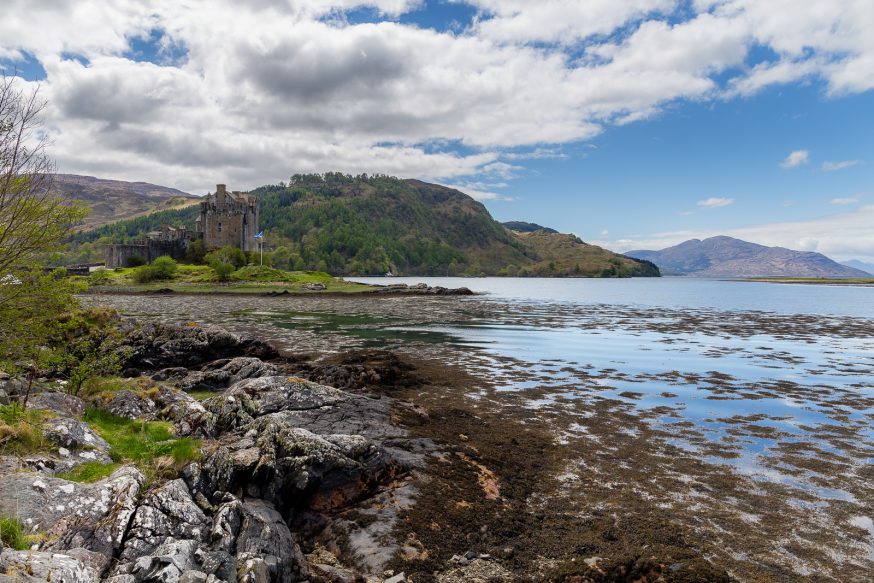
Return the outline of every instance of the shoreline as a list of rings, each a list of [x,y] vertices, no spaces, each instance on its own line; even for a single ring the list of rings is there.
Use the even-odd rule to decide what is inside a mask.
[[[866,287],[874,287],[874,278],[852,279],[824,278],[793,278],[789,277],[785,278],[777,277],[754,277],[729,281],[738,281],[758,283],[773,283],[777,284],[808,285],[843,286]]]
[[[374,289],[356,291],[327,289],[323,290],[291,289],[285,287],[277,289],[270,289],[265,285],[263,289],[236,290],[230,287],[226,290],[219,288],[207,290],[187,290],[179,288],[135,289],[126,288],[106,289],[89,288],[78,295],[86,296],[162,296],[166,295],[185,296],[225,296],[248,297],[341,297],[345,298],[358,297],[402,297],[417,296],[421,297],[448,296],[467,296],[484,295],[479,292],[474,292],[467,288],[445,288],[438,286],[421,288],[409,287],[405,289],[393,289],[386,286],[370,286]]]

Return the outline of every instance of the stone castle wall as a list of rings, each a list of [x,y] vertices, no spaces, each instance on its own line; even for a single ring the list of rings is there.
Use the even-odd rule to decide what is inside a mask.
[[[105,264],[106,268],[126,267],[133,258],[138,257],[149,263],[162,256],[167,255],[177,259],[183,257],[187,248],[188,240],[179,239],[171,241],[148,240],[132,244],[117,244],[107,246],[105,250]]]
[[[218,184],[214,194],[208,194],[201,202],[201,211],[195,232],[182,228],[163,227],[160,231],[149,234],[146,240],[130,244],[118,244],[106,246],[105,255],[105,264],[107,268],[126,267],[134,257],[140,257],[147,263],[163,255],[168,255],[176,259],[181,258],[192,241],[203,240],[206,249],[215,249],[227,245],[241,248],[245,251],[257,251],[258,245],[253,236],[258,233],[259,210],[257,199],[247,193],[238,191],[228,192],[224,184]]]

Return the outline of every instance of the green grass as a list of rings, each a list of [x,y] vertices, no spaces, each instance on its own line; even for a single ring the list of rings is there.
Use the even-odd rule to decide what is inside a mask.
[[[200,458],[199,442],[190,438],[176,438],[173,433],[171,423],[159,421],[130,420],[94,408],[88,408],[83,418],[111,446],[110,457],[117,463],[128,462],[133,463],[150,478],[180,468],[190,462]]]
[[[201,390],[198,391],[193,391],[187,392],[190,396],[199,401],[203,401],[204,400],[221,394],[221,391]]]
[[[103,272],[102,281],[99,286],[93,286],[94,291],[119,291],[142,292],[161,289],[169,289],[179,293],[257,293],[261,294],[273,291],[303,294],[316,294],[328,292],[341,293],[359,293],[373,289],[368,285],[344,281],[342,278],[335,278],[326,273],[311,271],[285,271],[265,266],[247,266],[239,269],[231,274],[231,281],[226,283],[218,282],[212,269],[208,266],[179,264],[176,275],[171,279],[147,283],[137,283],[134,278],[135,268],[120,268]],[[313,291],[302,288],[306,283],[322,283],[328,288],[324,291]]]
[[[119,467],[119,463],[111,463],[107,464],[96,462],[87,462],[76,467],[69,472],[57,475],[56,477],[71,481],[83,483],[89,483],[98,481],[109,476]]]
[[[43,410],[23,409],[17,402],[10,405],[0,406],[0,452],[9,454],[24,455],[45,450],[47,445],[43,435],[42,426],[44,420],[48,414]]]
[[[25,534],[22,523],[17,519],[6,516],[0,517],[0,539],[4,546],[10,547],[16,550],[28,550],[31,546],[33,537],[29,535]]]

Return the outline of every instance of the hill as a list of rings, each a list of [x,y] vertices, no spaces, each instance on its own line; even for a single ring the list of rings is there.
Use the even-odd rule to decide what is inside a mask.
[[[654,262],[665,275],[687,275],[703,277],[758,277],[773,276],[796,277],[865,277],[864,272],[838,263],[819,253],[795,251],[779,247],[768,247],[725,236],[719,236],[703,240],[693,239],[659,251],[640,250],[627,252],[626,255]]]
[[[90,212],[81,230],[90,230],[111,222],[128,219],[162,210],[184,207],[196,203],[198,198],[188,193],[175,189],[142,182],[129,182],[66,174],[57,174],[54,178],[52,189],[59,195],[82,202],[90,208]]]
[[[404,275],[519,275],[617,277],[659,275],[652,265],[585,244],[572,236],[538,231],[528,234],[511,231],[493,219],[482,204],[457,190],[416,180],[406,180],[385,176],[352,176],[336,173],[322,175],[294,175],[289,184],[269,185],[250,191],[260,199],[261,228],[265,231],[267,250],[274,250],[283,267],[324,271],[338,275],[394,273]],[[75,237],[71,255],[81,262],[87,261],[83,249],[93,256],[100,244],[132,238],[166,224],[192,224],[197,214],[190,209],[178,209],[103,226]]]

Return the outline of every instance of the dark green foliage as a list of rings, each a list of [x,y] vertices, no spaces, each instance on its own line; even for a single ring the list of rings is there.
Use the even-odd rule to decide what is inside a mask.
[[[125,263],[125,267],[138,267],[146,265],[146,261],[145,258],[139,255],[132,255],[126,259]]]
[[[134,271],[133,276],[134,281],[139,284],[162,280],[169,280],[173,278],[178,270],[178,266],[175,260],[168,256],[162,256],[157,258],[149,265],[144,265],[139,267]]]
[[[158,230],[165,225],[184,226],[190,229],[194,229],[194,224],[200,213],[200,205],[195,205],[184,208],[162,211],[123,221],[107,224],[96,229],[75,234],[68,239],[73,246],[88,242],[93,242],[107,236],[113,243],[128,243],[142,238],[145,233]]]
[[[506,258],[525,259],[521,247],[487,212],[481,204],[458,192],[441,186],[383,176],[352,176],[328,172],[324,175],[294,175],[288,186],[268,186],[253,191],[261,200],[261,227],[268,231],[268,239],[281,248],[278,267],[326,270],[333,274],[380,275],[387,272],[440,275],[465,273],[474,265],[469,254],[487,250],[497,257],[483,257],[484,269],[494,272]]]

